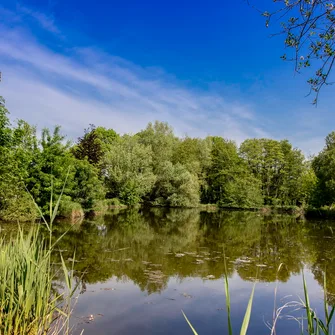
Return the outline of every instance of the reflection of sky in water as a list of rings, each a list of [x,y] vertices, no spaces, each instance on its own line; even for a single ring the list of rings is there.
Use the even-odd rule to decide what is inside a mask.
[[[304,265],[310,298],[319,315],[323,315],[322,293],[323,271],[327,267],[328,290],[333,294],[327,297],[334,302],[335,284],[335,263],[334,222],[317,222],[303,221],[291,216],[276,215],[265,216],[250,212],[222,211],[211,213],[188,210],[150,208],[114,211],[76,225],[59,241],[58,246],[65,260],[71,259],[75,250],[76,261],[74,265],[75,274],[87,291],[80,295],[75,310],[75,321],[83,322],[82,318],[94,315],[94,322],[79,324],[77,334],[85,327],[85,334],[192,334],[181,312],[182,308],[200,334],[227,334],[227,317],[226,313],[223,275],[225,271],[223,254],[227,259],[231,298],[231,306],[234,334],[238,334],[253,285],[251,278],[258,277],[262,282],[257,283],[248,335],[271,334],[265,323],[272,322],[276,278],[280,279],[278,286],[277,306],[304,296],[301,272]],[[277,335],[300,334],[298,323],[284,317],[278,321]],[[55,224],[55,238],[69,228],[68,224]],[[59,253],[53,253],[53,262],[60,264]],[[0,224],[1,228],[10,235],[10,227]],[[211,274],[217,280],[203,280]],[[292,309],[283,311],[285,316],[292,313]],[[278,275],[277,270],[281,263],[285,263]],[[302,317],[301,309],[293,316]]]
[[[185,312],[199,334],[227,334],[227,320],[223,279],[217,280],[205,280],[198,278],[186,278],[181,281],[174,277],[169,279],[167,287],[160,293],[146,294],[130,281],[121,281],[113,278],[104,283],[87,285],[87,291],[79,297],[79,301],[75,309],[75,316],[81,317],[93,314],[95,318],[93,322],[78,325],[77,330],[85,329],[84,333],[97,335],[102,334],[192,334],[180,311]],[[266,283],[258,282],[256,287],[251,319],[248,334],[269,334],[270,332],[265,323],[272,322],[274,303],[274,294],[276,283]],[[252,288],[253,283],[244,281],[235,273],[229,280],[231,300],[231,311],[234,333],[239,333],[239,328],[241,324]],[[292,276],[287,283],[278,282],[277,307],[289,301],[298,299],[303,297],[302,284],[302,276]],[[312,304],[321,315],[323,311],[322,299],[323,295],[322,289],[314,279],[312,274],[306,269],[306,279]],[[299,334],[299,326],[296,321],[287,319],[293,308],[284,311],[282,319],[278,321],[277,328],[278,334]],[[304,311],[300,310],[293,315],[301,316]]]

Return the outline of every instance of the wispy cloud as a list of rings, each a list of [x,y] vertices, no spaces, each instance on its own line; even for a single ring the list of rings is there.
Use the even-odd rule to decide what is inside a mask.
[[[24,17],[29,16],[36,20],[39,25],[44,29],[50,32],[55,34],[59,34],[61,32],[60,31],[56,25],[54,20],[52,16],[47,16],[46,14],[36,11],[33,10],[19,4],[17,6],[17,15],[19,15],[24,18]]]
[[[4,80],[0,88],[13,115],[17,118],[23,118],[41,126],[49,126],[60,123],[71,136],[76,136],[90,123],[114,128],[120,132],[136,132],[145,127],[149,121],[160,120],[169,122],[179,135],[205,136],[209,134],[216,134],[235,139],[238,143],[248,137],[259,136],[260,130],[256,127],[257,118],[250,106],[237,102],[228,102],[225,97],[212,92],[189,88],[182,83],[172,79],[162,70],[144,69],[123,59],[101,52],[94,47],[80,48],[66,48],[66,52],[56,52],[38,42],[20,29],[9,29],[2,24],[0,32],[4,37],[0,42],[0,63]],[[21,7],[22,11],[37,18],[44,29],[57,34],[60,32],[53,21],[47,21],[44,15]]]
[[[218,135],[232,139],[239,143],[247,138],[260,137],[270,137],[269,130],[265,127],[262,115],[255,112],[255,106],[250,103],[240,102],[238,98],[234,99],[221,87],[220,92],[191,87],[166,73],[162,69],[144,68],[101,50],[96,46],[81,47],[65,45],[65,33],[58,28],[52,18],[33,10],[18,6],[18,14],[6,11],[6,18],[0,26],[0,69],[3,74],[3,81],[0,85],[0,94],[5,97],[13,118],[22,118],[40,127],[60,124],[71,139],[79,136],[90,123],[112,128],[121,133],[129,132],[134,133],[145,127],[148,122],[157,120],[170,122],[179,136],[187,135],[203,137],[209,135]],[[32,17],[37,21],[40,29],[51,34],[58,42],[56,51],[48,44],[40,42],[36,36],[37,32],[25,27],[21,18],[25,15]],[[303,143],[300,137],[295,142]]]

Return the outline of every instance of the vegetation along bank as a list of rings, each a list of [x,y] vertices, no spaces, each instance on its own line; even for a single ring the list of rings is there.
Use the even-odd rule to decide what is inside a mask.
[[[58,125],[53,129],[42,129],[41,135],[37,137],[37,128],[20,119],[11,125],[4,98],[0,98],[0,219],[20,221],[33,220],[39,216],[31,199],[32,196],[43,212],[47,213],[52,189],[55,195],[59,195],[67,178],[59,212],[61,216],[82,216],[86,213],[101,213],[111,206],[146,204],[153,206],[188,207],[196,207],[202,204],[212,204],[219,207],[247,209],[276,208],[292,209],[303,208],[314,215],[327,213],[328,217],[332,213],[332,206],[335,201],[335,132],[330,133],[326,138],[324,149],[315,157],[307,159],[301,150],[293,147],[288,140],[258,139],[247,139],[239,146],[233,141],[217,136],[209,136],[205,138],[177,137],[167,123],[157,121],[148,124],[145,129],[133,135],[119,135],[112,129],[90,125],[75,143],[66,140]]]

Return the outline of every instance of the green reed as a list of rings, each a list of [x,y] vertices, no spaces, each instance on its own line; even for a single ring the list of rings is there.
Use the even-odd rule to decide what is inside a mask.
[[[301,329],[301,334],[318,335],[333,335],[334,333],[332,322],[334,318],[335,309],[335,305],[331,307],[328,305],[327,298],[327,289],[326,274],[324,274],[324,295],[323,299],[324,307],[324,314],[323,319],[319,317],[315,310],[311,308],[309,297],[308,290],[304,274],[302,275],[303,283],[304,298],[299,301],[290,301],[274,310],[274,316],[273,325],[269,327],[271,335],[276,334],[276,324],[280,316],[285,308],[290,308],[294,307],[295,309],[299,308],[304,310],[305,316],[300,323]],[[225,265],[226,270],[224,277],[224,285],[226,297],[226,306],[228,322],[228,334],[233,335],[231,320],[231,302],[229,290],[229,285],[226,264]],[[240,335],[246,335],[248,328],[252,310],[252,305],[254,296],[255,284],[254,285],[248,303],[240,331]],[[191,329],[194,335],[199,335],[183,311],[182,312],[183,315]],[[303,320],[307,320],[307,327],[305,330]],[[276,300],[277,289],[276,285],[275,294],[275,298]],[[278,270],[279,271],[283,264],[281,264]],[[297,321],[300,321],[296,318]]]
[[[72,261],[72,268],[68,269],[61,255],[62,269],[54,269],[51,260],[51,255],[59,239],[53,244],[52,227],[62,194],[61,194],[54,207],[53,202],[53,196],[51,193],[50,206],[50,219],[48,223],[41,212],[42,219],[49,232],[48,238],[43,238],[39,227],[35,226],[26,234],[19,228],[17,235],[8,243],[4,238],[0,239],[0,335],[44,335],[69,334],[70,330],[69,323],[71,312],[71,299],[75,290],[72,276],[74,263]],[[65,280],[65,288],[60,292],[54,289],[53,283],[60,277]]]
[[[233,335],[232,325],[231,320],[231,302],[229,289],[229,285],[227,271],[227,269],[226,260],[224,256],[225,275],[224,276],[224,284],[226,300],[226,305],[228,324],[228,333],[229,335]],[[248,328],[252,310],[252,306],[255,288],[255,284],[254,283],[253,287],[248,303],[243,320],[240,331],[240,335],[246,335],[247,333]],[[187,317],[183,311],[182,312],[182,313],[188,324],[195,335],[199,335],[198,334]]]
[[[326,274],[324,274],[324,295],[323,299],[324,309],[324,316],[322,320],[317,314],[316,311],[312,309],[310,304],[308,290],[304,274],[303,277],[304,299],[305,300],[301,300],[301,303],[306,312],[306,316],[308,329],[307,330],[309,335],[320,335],[318,334],[329,335],[334,334],[333,329],[332,321],[334,317],[335,306],[329,307],[327,300],[327,289]]]

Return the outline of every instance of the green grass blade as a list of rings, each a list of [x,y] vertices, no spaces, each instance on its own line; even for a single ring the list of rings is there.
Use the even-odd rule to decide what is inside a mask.
[[[194,335],[198,335],[198,334],[192,325],[183,311],[182,309],[182,313],[188,324],[193,332]]]
[[[50,220],[51,227],[55,219],[58,212],[58,210],[60,203],[62,197],[66,186],[67,181],[70,171],[71,167],[69,167],[67,173],[62,189],[61,193],[57,200],[56,204],[51,217]]]
[[[50,226],[44,216],[41,209],[40,208],[36,202],[34,198],[26,186],[25,184],[24,186],[27,193],[28,193],[32,200],[41,217],[49,232],[51,232],[51,230]]]
[[[231,319],[231,312],[230,308],[231,306],[229,288],[229,284],[228,279],[227,268],[226,259],[224,255],[224,263],[225,271],[224,280],[225,286],[226,304],[227,313],[228,323],[228,331],[229,335],[231,335],[233,334],[232,330]]]
[[[324,305],[325,319],[327,324],[328,324],[329,316],[328,310],[327,295],[327,290],[326,275],[326,271],[324,274]]]
[[[312,312],[310,306],[309,298],[308,293],[307,286],[304,274],[304,271],[302,275],[303,277],[303,285],[305,301],[305,306],[307,318],[308,324],[308,330],[310,334],[314,334],[315,333],[313,319]]]
[[[253,299],[254,295],[255,287],[256,284],[254,284],[253,287],[249,300],[247,308],[245,314],[243,322],[241,328],[240,335],[246,335],[249,324],[252,308]]]
[[[61,261],[64,274],[65,279],[67,287],[67,288],[71,288],[71,285],[70,280],[68,275],[68,271],[64,260],[61,254]]]
[[[330,313],[328,317],[327,323],[327,327],[329,327],[330,323],[331,322],[334,315],[335,308],[335,304],[332,308]]]
[[[49,213],[50,219],[53,215],[53,176],[51,173],[51,185],[50,200],[49,209]]]

